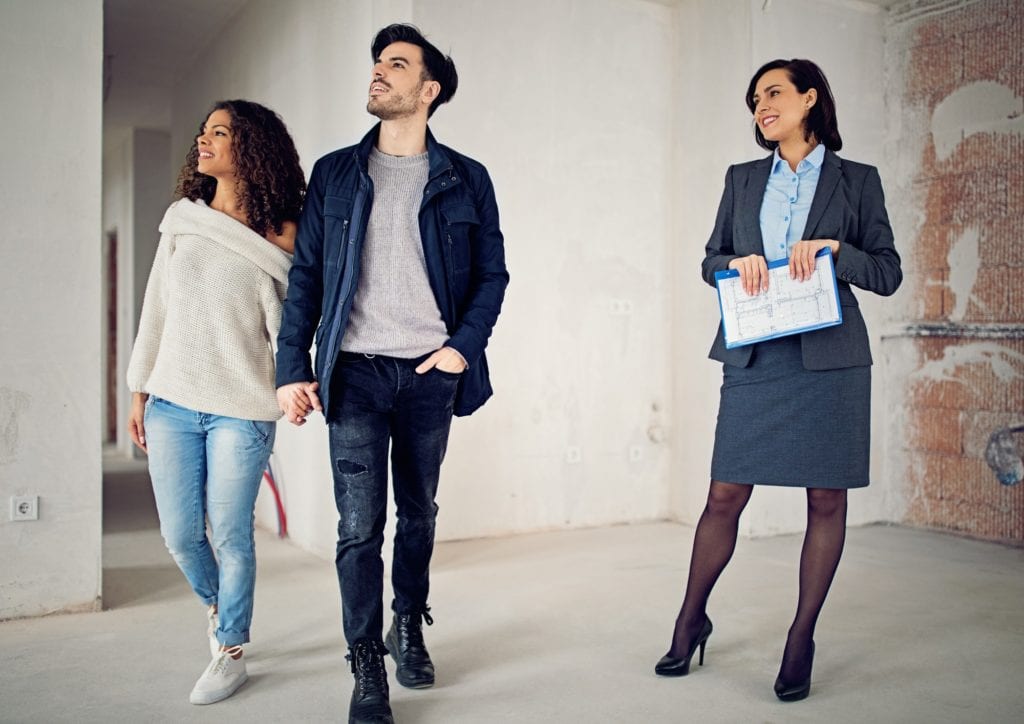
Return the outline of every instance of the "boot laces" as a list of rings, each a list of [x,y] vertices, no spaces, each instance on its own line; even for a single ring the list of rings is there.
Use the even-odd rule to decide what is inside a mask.
[[[422,631],[421,620],[428,625],[433,625],[433,619],[429,613],[429,607],[420,614],[400,614],[397,618],[399,623],[398,632],[403,640],[403,644],[407,647],[416,647],[425,648]]]
[[[386,686],[386,672],[383,656],[383,645],[372,642],[362,642],[357,644],[346,657],[350,662],[359,687],[363,692],[383,690]]]

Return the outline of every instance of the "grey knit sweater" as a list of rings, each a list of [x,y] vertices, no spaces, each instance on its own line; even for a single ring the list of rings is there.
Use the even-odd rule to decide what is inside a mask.
[[[277,420],[281,415],[276,400],[272,343],[276,340],[292,257],[241,223],[203,203],[182,199],[170,205],[159,228],[161,237],[146,290],[140,324],[128,368],[127,380],[131,391],[151,393],[179,405],[201,412],[253,420]]]
[[[374,199],[362,252],[360,275],[345,335],[341,347],[344,351],[386,355],[401,358],[414,358],[438,349],[448,341],[448,334],[429,283],[418,219],[423,191],[428,179],[429,164],[427,154],[406,157],[390,156],[373,149],[369,155],[368,172],[374,184]]]

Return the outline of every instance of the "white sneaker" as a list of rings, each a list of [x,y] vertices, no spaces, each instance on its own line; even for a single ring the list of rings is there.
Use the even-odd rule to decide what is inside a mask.
[[[216,631],[219,625],[217,609],[211,605],[208,609],[208,625],[207,634],[210,652],[212,658],[216,658],[220,652],[221,645],[216,637]]]
[[[231,654],[241,652],[241,646],[234,646],[214,657],[196,683],[190,695],[190,703],[200,705],[211,704],[222,700],[232,695],[248,678],[243,657],[233,658]]]

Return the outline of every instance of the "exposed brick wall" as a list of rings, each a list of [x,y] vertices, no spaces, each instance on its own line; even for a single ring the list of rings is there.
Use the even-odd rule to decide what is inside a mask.
[[[889,202],[915,204],[919,222],[913,238],[900,239],[913,298],[902,321],[912,339],[916,358],[906,380],[903,457],[908,496],[905,523],[947,529],[989,539],[1024,541],[1024,483],[1013,487],[1001,486],[983,459],[988,436],[999,427],[1024,424],[1024,126],[999,104],[1024,98],[1024,3],[1020,0],[983,0],[940,13],[949,3],[913,2],[894,8],[886,39],[905,51],[900,135],[919,154],[912,179],[904,180],[904,193]],[[964,119],[961,135],[950,134],[950,118]],[[1024,450],[1024,435],[1017,437]]]
[[[908,387],[907,480],[911,492],[905,522],[967,533],[974,536],[1002,540],[1024,540],[1024,484],[1008,487],[999,484],[984,459],[985,447],[993,429],[1022,423],[1021,405],[1024,395],[1024,340],[970,340],[936,336],[914,340],[919,357]]]

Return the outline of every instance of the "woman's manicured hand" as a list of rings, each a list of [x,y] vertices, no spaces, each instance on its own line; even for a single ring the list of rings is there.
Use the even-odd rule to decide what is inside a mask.
[[[834,259],[839,254],[839,242],[835,240],[817,239],[815,240],[802,240],[793,245],[790,250],[789,263],[790,278],[800,281],[805,281],[813,274],[815,267],[815,256],[821,249],[826,247],[830,248]]]
[[[760,255],[750,255],[745,257],[739,257],[729,262],[729,269],[739,270],[742,286],[748,295],[753,296],[768,289],[768,268],[764,257]]]

